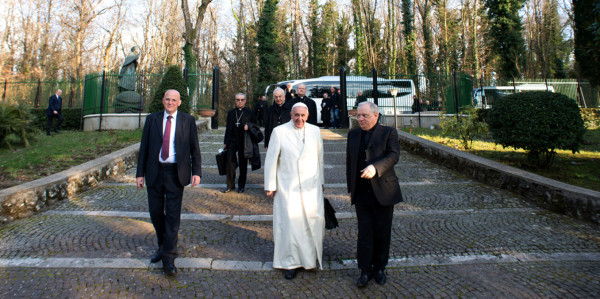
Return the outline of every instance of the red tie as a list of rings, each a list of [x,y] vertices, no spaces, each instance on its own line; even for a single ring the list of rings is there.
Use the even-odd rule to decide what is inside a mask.
[[[172,116],[168,116],[167,118],[167,122],[165,128],[162,145],[161,156],[162,160],[165,161],[169,156],[170,138],[171,124],[171,120]]]

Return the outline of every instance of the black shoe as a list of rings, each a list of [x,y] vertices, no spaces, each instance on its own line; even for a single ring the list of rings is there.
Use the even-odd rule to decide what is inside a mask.
[[[375,272],[374,278],[376,283],[381,285],[385,284],[387,280],[386,275],[384,271],[385,270],[379,270]]]
[[[223,191],[223,193],[227,193],[233,191],[233,188],[229,188],[229,187]]]
[[[163,268],[165,275],[170,276],[174,276],[177,272],[177,268],[176,268],[174,263],[174,259],[166,258],[164,258],[163,261]]]
[[[55,129],[54,132],[58,134],[60,134],[60,131],[57,129]]]
[[[366,287],[368,283],[368,281],[372,279],[372,273],[362,270],[360,275],[356,283],[358,287]]]
[[[156,263],[162,260],[162,256],[159,252],[159,250],[157,250],[151,257],[150,262],[152,263]]]
[[[47,136],[51,136],[50,132],[47,132],[46,134]]]
[[[288,269],[290,270],[286,270],[284,274],[284,278],[290,280],[296,277],[297,273],[297,269]]]
[[[237,192],[239,193],[243,193],[245,190],[243,187],[242,188],[238,188]]]

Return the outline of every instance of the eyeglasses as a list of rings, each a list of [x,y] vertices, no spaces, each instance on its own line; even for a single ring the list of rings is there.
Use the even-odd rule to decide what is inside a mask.
[[[240,102],[245,101],[245,99],[241,98],[243,99],[237,99],[236,97],[235,101]]]

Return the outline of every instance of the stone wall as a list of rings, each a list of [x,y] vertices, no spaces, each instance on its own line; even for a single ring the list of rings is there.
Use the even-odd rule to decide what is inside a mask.
[[[59,201],[67,199],[78,193],[85,191],[98,185],[101,181],[110,176],[120,174],[137,165],[137,156],[139,149],[139,143],[104,156],[50,176],[9,188],[0,191],[0,223],[7,223],[17,219],[30,216]],[[196,121],[199,135],[210,129],[206,120]]]
[[[550,179],[464,152],[400,131],[399,136],[401,147],[409,152],[423,156],[436,163],[462,173],[475,180],[522,195],[526,199],[543,208],[568,215],[577,218],[600,224],[600,192],[571,185]]]

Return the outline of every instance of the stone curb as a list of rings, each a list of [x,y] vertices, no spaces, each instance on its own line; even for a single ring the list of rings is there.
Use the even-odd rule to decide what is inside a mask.
[[[438,256],[428,255],[413,257],[390,259],[387,268],[394,268],[424,266],[440,266],[468,264],[509,263],[540,262],[579,261],[600,262],[600,253],[577,253],[563,252],[561,253],[519,253],[495,255]],[[5,268],[79,268],[88,269],[92,268],[101,269],[145,269],[162,268],[162,262],[151,264],[147,258],[142,259],[136,258],[18,258],[16,259],[0,259],[0,269]],[[221,260],[209,258],[197,258],[181,257],[176,260],[177,267],[184,269],[198,269],[236,271],[271,271],[275,270],[271,261],[253,261]],[[336,261],[324,261],[322,270],[334,270],[357,269],[357,259],[347,259]]]
[[[412,153],[426,157],[436,163],[464,174],[473,179],[495,187],[502,188],[521,195],[528,200],[543,208],[595,223],[600,225],[600,192],[571,185],[547,178],[519,169],[480,157],[439,144],[399,130],[399,140],[402,148]]]
[[[43,178],[5,189],[0,191],[0,223],[6,223],[35,214],[43,209],[69,197],[92,188],[108,177],[122,173],[136,165],[139,148],[139,143],[130,146],[93,160],[52,175]],[[209,121],[201,120],[196,122],[199,134],[209,130]]]

